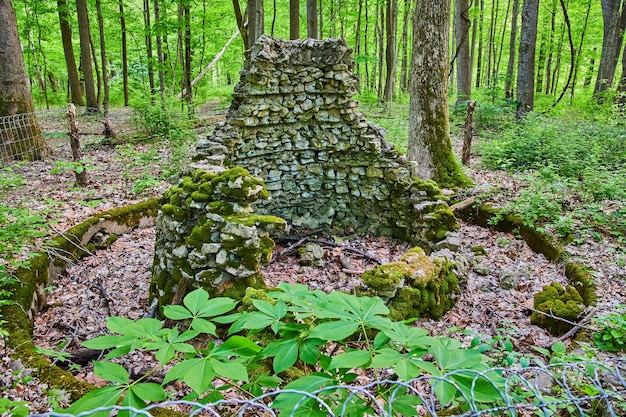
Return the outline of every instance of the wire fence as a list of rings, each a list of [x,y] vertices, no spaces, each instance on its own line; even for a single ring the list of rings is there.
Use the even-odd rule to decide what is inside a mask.
[[[103,407],[80,413],[75,416],[90,416],[103,411],[116,415],[121,411],[129,411],[131,416],[152,416],[157,410],[172,409],[190,416],[299,416],[307,415],[348,416],[403,416],[407,415],[452,416],[487,416],[498,415],[521,416],[626,416],[626,358],[614,358],[601,362],[591,361],[527,367],[522,369],[494,368],[482,371],[458,370],[439,377],[428,375],[405,382],[386,380],[375,381],[363,386],[352,385],[328,386],[310,392],[287,389],[272,391],[251,399],[234,398],[221,400],[206,404],[190,401],[165,401],[142,409],[120,406]],[[456,391],[455,405],[444,410],[439,406],[442,392],[450,392],[453,386]],[[71,415],[57,412],[33,415],[63,417]],[[491,398],[485,393],[497,387],[496,398]]]
[[[11,164],[18,160],[27,160],[38,159],[39,157],[48,153],[48,148],[44,139],[35,113],[25,113],[8,116],[4,116],[0,117],[0,167]]]

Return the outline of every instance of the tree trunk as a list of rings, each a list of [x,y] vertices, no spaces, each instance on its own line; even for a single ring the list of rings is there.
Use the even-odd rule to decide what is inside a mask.
[[[78,71],[76,65],[75,57],[72,45],[72,33],[70,25],[68,4],[66,0],[58,0],[57,3],[58,7],[58,11],[62,41],[70,91],[72,101],[75,105],[84,106],[85,102],[82,93]]]
[[[603,20],[603,38],[601,55],[596,82],[593,95],[597,96],[604,91],[612,87],[616,68],[619,51],[621,50],[621,44],[617,45],[620,37],[619,31],[620,11],[621,0],[601,0]]]
[[[520,118],[534,109],[534,77],[535,55],[537,35],[537,29],[539,0],[525,0],[522,9],[522,23],[519,52],[517,83],[517,100],[518,104],[517,113]]]
[[[258,38],[259,38],[263,35],[265,31],[264,26],[264,7],[263,0],[249,0],[247,12],[248,16],[248,31],[250,46],[254,44]]]
[[[242,39],[244,46],[244,50],[248,50],[250,46],[246,22],[242,13],[240,5],[238,0],[232,0],[236,20]]]
[[[361,53],[361,40],[362,22],[362,18],[363,0],[358,0],[357,22],[355,36],[355,52],[354,54],[356,63],[355,65],[356,69],[357,81],[357,90],[361,93],[361,82],[360,71],[361,67],[360,63]]]
[[[186,98],[189,114],[193,114],[193,93],[191,84],[192,78],[191,68],[192,66],[192,57],[191,34],[191,13],[188,0],[183,0],[182,11],[183,15],[184,35],[184,87],[186,90]]]
[[[418,176],[423,179],[433,179],[443,186],[458,186],[467,184],[468,180],[461,172],[452,153],[449,129],[448,106],[448,90],[447,86],[450,13],[450,1],[430,0],[417,2],[413,20],[413,47],[411,63],[409,134],[407,156],[418,164],[417,171]]]
[[[76,4],[79,28],[81,64],[83,75],[85,88],[86,102],[87,109],[96,110],[99,108],[99,104],[97,100],[94,81],[94,77],[91,54],[91,46],[89,22],[86,0],[76,0]]]
[[[100,46],[101,52],[102,72],[102,76],[104,92],[103,106],[104,110],[105,116],[108,115],[109,99],[109,84],[107,62],[106,49],[103,18],[101,6],[101,0],[96,0],[96,8],[98,19],[99,26]]]
[[[163,38],[162,33],[163,33],[161,16],[159,0],[154,0],[153,8],[154,10],[155,26],[157,49],[158,72],[159,78],[159,90],[161,95],[161,99],[164,100],[165,86],[165,64],[163,50]]]
[[[377,83],[377,90],[379,102],[384,100],[383,67],[385,60],[385,42],[384,44],[385,34],[385,11],[384,7],[381,5],[377,7],[377,36],[378,58],[378,68],[377,72],[378,76]]]
[[[577,81],[582,53],[582,49],[589,20],[592,0],[589,1],[582,30],[581,32],[580,41],[576,54],[576,59],[574,71],[573,78],[571,85],[570,100],[570,105],[575,93],[575,89]]]
[[[300,7],[299,0],[289,0],[290,9],[290,39],[294,40],[300,38]]]
[[[150,12],[150,4],[149,0],[143,0],[143,10],[144,24],[145,38],[144,36],[145,43],[147,62],[148,79],[149,79],[150,96],[152,104],[154,104],[155,88],[154,65],[153,53],[152,36],[152,32]]]
[[[307,37],[316,39],[320,36],[318,34],[317,13],[317,4],[316,0],[306,0],[307,18]]]
[[[385,59],[386,61],[386,75],[384,93],[384,99],[385,103],[392,103],[395,87],[397,63],[396,44],[397,22],[398,7],[397,0],[388,0],[387,3],[386,30],[386,38],[387,38]]]
[[[481,84],[482,66],[483,44],[483,38],[484,4],[484,0],[479,0],[477,3],[477,7],[479,7],[479,16],[478,43],[477,47],[478,51],[477,53],[476,72],[476,76],[475,87],[480,88]]]
[[[27,85],[25,66],[20,42],[15,14],[11,0],[0,0],[0,24],[3,34],[0,40],[0,119],[5,116],[22,115],[14,124],[19,123],[18,129],[5,128],[1,119],[0,122],[0,159],[37,160],[44,158],[49,153],[39,125],[35,116],[31,93]]]
[[[511,34],[509,46],[509,58],[507,67],[507,71],[505,87],[505,97],[508,99],[512,99],[514,97],[513,90],[513,84],[515,64],[516,41],[517,33],[517,24],[519,12],[519,0],[514,0],[513,5],[512,17],[511,30]]]
[[[401,47],[401,59],[400,82],[400,88],[403,93],[408,91],[408,34],[409,18],[411,7],[411,0],[404,0],[403,26],[400,45]]]
[[[125,13],[124,9],[123,0],[119,0],[118,2],[119,8],[120,18],[121,39],[122,59],[122,70],[123,86],[124,106],[129,106],[129,91],[128,68],[128,63],[127,40],[127,31],[125,19]]]
[[[469,41],[469,30],[470,26],[469,13],[469,5],[468,0],[456,0],[454,13],[455,25],[455,37],[457,48],[456,60],[457,62],[457,103],[463,103],[471,100],[471,67]]]

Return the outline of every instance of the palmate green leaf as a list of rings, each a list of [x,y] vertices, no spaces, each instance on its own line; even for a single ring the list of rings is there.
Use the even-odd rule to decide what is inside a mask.
[[[164,307],[164,315],[168,318],[174,320],[184,320],[192,318],[193,314],[186,308],[180,305],[168,305]]]
[[[300,345],[300,351],[299,356],[302,361],[308,364],[315,366],[320,356],[320,352],[319,347],[326,343],[323,339],[310,338],[302,341]]]
[[[451,349],[438,341],[430,347],[436,362],[443,371],[450,371],[460,369],[473,369],[482,362],[483,356],[479,351],[472,349],[462,349],[464,348]]]
[[[131,407],[137,410],[142,410],[147,406],[146,402],[141,399],[137,394],[130,389],[126,394],[122,402],[121,406]],[[126,410],[120,410],[118,414],[119,417],[133,417],[136,415],[134,411]]]
[[[238,302],[230,298],[226,297],[218,297],[212,299],[204,306],[197,312],[197,316],[202,317],[207,317],[220,316],[229,312],[235,308]]]
[[[359,323],[353,321],[341,320],[331,321],[322,323],[314,327],[308,338],[316,338],[331,341],[336,341],[343,340],[355,333],[359,327]]]
[[[210,334],[212,335],[216,335],[216,325],[211,322],[205,319],[196,317],[192,320],[191,327],[193,329],[200,333]]]
[[[399,361],[403,358],[402,354],[396,350],[388,348],[384,348],[378,350],[374,352],[370,366],[372,368],[391,368]]]
[[[330,364],[330,368],[336,369],[339,368],[359,368],[365,366],[371,362],[372,357],[372,353],[369,351],[356,350],[339,354],[333,357]]]
[[[246,337],[236,335],[230,337],[221,345],[214,349],[213,353],[216,355],[231,356],[236,355],[246,357],[254,356],[264,349],[251,340]]]
[[[434,392],[442,407],[443,408],[447,407],[457,395],[458,390],[454,385],[444,380],[431,379],[430,382],[433,387]]]
[[[415,408],[423,403],[419,396],[415,395],[404,394],[398,396],[393,399],[392,406],[393,411],[397,412],[400,416],[407,417],[411,417],[421,415]]]
[[[387,327],[381,329],[384,334],[394,342],[408,349],[413,349],[419,346],[428,346],[433,342],[434,338],[428,336],[428,331],[424,329],[408,325],[402,322],[391,322]]]
[[[172,381],[177,380],[181,381],[185,383],[198,394],[202,394],[210,385],[215,375],[211,364],[208,358],[196,358],[183,361],[171,368],[167,373],[163,381],[163,385]]]
[[[393,369],[396,374],[403,381],[408,381],[421,375],[422,371],[413,360],[403,357],[399,360],[398,360]]]
[[[273,357],[273,368],[275,373],[279,373],[289,368],[294,365],[298,357],[299,344],[297,339],[280,339],[273,342],[266,346],[262,353],[264,357]]]
[[[286,390],[296,390],[311,393],[321,388],[325,385],[333,385],[335,381],[327,375],[319,374],[313,374],[296,380],[288,384],[283,388]],[[305,400],[301,402],[303,398],[302,394],[292,393],[281,393],[276,398],[273,404],[273,407],[283,410],[292,410],[299,404],[303,406],[313,400]]]
[[[136,396],[144,401],[149,402],[163,401],[166,397],[164,389],[161,385],[154,383],[136,383],[138,384],[131,385],[130,389]]]
[[[505,380],[499,372],[493,371],[483,376],[473,372],[456,373],[448,377],[455,382],[461,392],[463,392],[467,398],[473,398],[476,402],[487,403],[493,403],[503,400],[501,392],[505,392]],[[477,372],[485,369],[476,369]]]
[[[195,317],[199,311],[206,306],[209,300],[209,294],[205,289],[199,288],[190,292],[184,297],[183,302],[184,305]]]
[[[249,378],[246,367],[240,363],[236,361],[221,362],[221,361],[214,359],[210,359],[211,366],[216,375],[230,379],[234,381],[242,381],[247,382]]]
[[[99,350],[103,350],[124,345],[129,343],[134,340],[135,340],[135,336],[126,336],[108,335],[101,336],[82,342],[81,344],[86,347],[90,349]]]
[[[129,376],[127,370],[122,366],[116,363],[103,361],[93,361],[94,369],[94,373],[99,377],[106,380],[114,383],[123,384],[128,384],[129,380]]]
[[[113,316],[108,318],[107,323],[107,328],[113,332],[128,335],[136,336],[139,338],[144,338],[151,335],[157,334],[162,327],[161,321],[151,318],[143,318],[136,321],[120,317]]]
[[[265,328],[269,326],[277,320],[273,317],[261,312],[246,312],[241,315],[232,325],[229,330],[229,334],[232,334],[244,329],[256,330]]]
[[[111,406],[115,405],[124,392],[126,388],[118,386],[106,386],[91,391],[75,402],[67,409],[59,410],[64,413],[76,415],[77,414],[95,409],[95,408]],[[91,414],[90,417],[108,417],[110,413],[109,411],[103,411]]]

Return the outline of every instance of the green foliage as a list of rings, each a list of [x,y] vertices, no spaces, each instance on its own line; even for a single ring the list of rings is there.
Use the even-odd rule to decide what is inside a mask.
[[[160,385],[143,381],[157,369],[136,381],[131,381],[127,369],[114,362],[95,362],[94,373],[113,384],[94,390],[75,403],[65,412],[76,413],[117,403],[142,408],[149,403],[164,399],[164,386],[174,381],[182,382],[193,391],[184,398],[202,402],[220,400],[224,386],[217,388],[213,383],[216,378],[227,382],[226,386],[240,391],[241,395],[258,395],[283,384],[282,374],[291,381],[282,388],[317,393],[324,405],[299,393],[283,392],[277,396],[272,406],[284,415],[324,415],[328,408],[338,413],[343,407],[354,411],[349,415],[361,415],[372,412],[368,399],[348,395],[340,390],[324,388],[353,381],[357,375],[352,369],[377,374],[380,368],[390,369],[401,382],[426,374],[440,377],[450,372],[445,381],[434,378],[430,384],[442,407],[464,405],[464,398],[474,398],[478,404],[499,403],[504,381],[499,372],[487,370],[486,357],[477,349],[463,349],[457,340],[443,337],[431,338],[427,331],[402,322],[391,321],[387,316],[389,310],[380,298],[362,297],[336,292],[330,294],[310,290],[305,286],[280,284],[278,290],[249,299],[252,309],[229,314],[238,303],[225,297],[211,299],[205,290],[199,289],[191,292],[183,299],[183,305],[164,307],[165,316],[180,323],[174,328],[163,328],[160,321],[148,318],[133,321],[117,317],[108,318],[107,327],[113,334],[98,337],[82,344],[91,349],[111,349],[106,356],[107,361],[139,349],[153,351],[159,363],[158,369],[173,363]],[[391,404],[394,415],[417,416],[418,397],[408,394],[401,387],[390,390],[381,386],[377,395]],[[197,348],[190,343],[200,334],[216,335],[216,323],[228,328],[226,340],[218,346],[210,340],[205,347]],[[342,353],[328,355],[329,350]]]
[[[600,329],[593,335],[594,341],[597,347],[603,350],[613,352],[624,351],[626,347],[626,310],[624,306],[618,306],[618,310],[614,312],[593,319],[594,324]]]
[[[30,414],[28,406],[28,402],[24,401],[14,401],[7,398],[0,398],[0,415],[10,415],[16,417],[24,417]]]
[[[86,160],[80,161],[55,161],[55,167],[49,172],[52,174],[66,173],[69,172],[73,173],[80,174],[85,171],[90,171],[97,167],[90,164],[90,161]]]

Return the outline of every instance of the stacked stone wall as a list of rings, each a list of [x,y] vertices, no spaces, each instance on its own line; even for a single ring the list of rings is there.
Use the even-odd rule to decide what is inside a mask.
[[[396,237],[428,248],[430,243],[444,238],[446,232],[457,226],[437,184],[416,178],[416,166],[399,153],[384,138],[384,130],[366,121],[353,97],[356,92],[357,79],[353,73],[354,66],[353,53],[341,39],[286,41],[263,36],[251,49],[249,58],[236,87],[226,121],[218,125],[213,133],[199,141],[193,167],[215,172],[220,166],[242,166],[252,174],[263,179],[272,198],[258,203],[255,211],[282,217],[296,228],[324,228],[347,232],[368,232]]]

